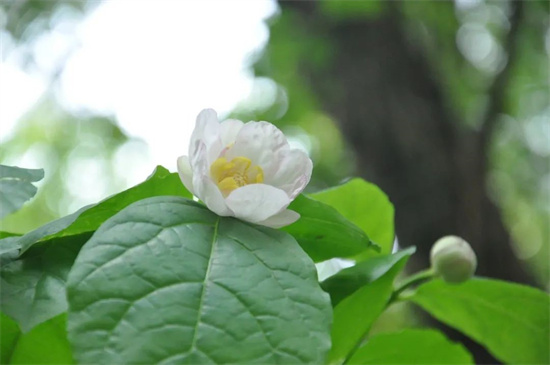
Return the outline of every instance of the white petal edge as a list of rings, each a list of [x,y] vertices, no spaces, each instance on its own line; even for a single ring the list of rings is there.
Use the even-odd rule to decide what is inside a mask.
[[[273,228],[280,228],[291,224],[295,222],[300,218],[300,214],[294,211],[286,209],[275,215],[270,217],[263,221],[257,222],[256,224],[265,226]]]
[[[177,160],[177,167],[179,176],[182,182],[189,192],[195,195],[193,184],[193,174],[189,160],[188,156],[180,156]]]
[[[213,162],[222,150],[222,146],[220,138],[220,125],[217,114],[213,109],[203,109],[197,117],[195,127],[191,136],[189,147],[189,160],[192,167],[196,164],[198,157],[198,149],[200,144],[204,143],[206,147],[209,164]]]
[[[236,217],[249,222],[256,223],[267,219],[277,214],[287,207],[290,201],[287,195],[284,191],[269,185],[261,184],[251,184],[239,188],[235,190],[227,197],[225,201],[229,209],[231,209]]]
[[[294,149],[282,154],[277,162],[278,169],[271,175],[265,174],[265,183],[276,187],[285,191],[291,200],[301,193],[310,181],[313,165],[311,160],[306,153],[300,150]]]
[[[223,196],[216,184],[211,180],[209,171],[210,167],[206,158],[207,150],[206,145],[202,141],[198,141],[198,146],[196,156],[196,162],[194,166],[192,166],[193,174],[193,186],[195,195],[202,201],[203,201],[210,210],[221,216],[233,216],[233,214],[226,204]]]

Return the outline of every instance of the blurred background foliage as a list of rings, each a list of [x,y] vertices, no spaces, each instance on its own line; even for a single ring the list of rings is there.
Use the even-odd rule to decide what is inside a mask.
[[[274,2],[274,11],[266,21],[270,37],[266,45],[251,54],[245,66],[253,76],[251,92],[226,115],[244,120],[268,120],[280,126],[294,145],[309,152],[315,164],[310,192],[340,183],[351,176],[360,176],[381,186],[396,205],[396,224],[399,244],[420,246],[418,266],[426,266],[428,248],[439,236],[450,233],[464,235],[480,255],[480,274],[546,287],[550,281],[550,105],[548,56],[550,51],[549,8],[548,1],[487,1],[479,0],[386,2],[382,1],[333,1]],[[115,116],[90,110],[79,114],[64,108],[57,98],[58,80],[70,51],[45,70],[41,60],[49,50],[35,47],[37,40],[49,31],[63,29],[69,33],[103,2],[1,0],[2,60],[15,55],[21,68],[30,73],[39,73],[49,81],[47,90],[18,121],[14,131],[1,141],[0,160],[3,164],[46,168],[46,177],[32,203],[2,221],[2,231],[24,232],[138,182],[129,178],[125,170],[146,160],[147,141],[127,135]],[[207,32],[219,32],[214,25],[197,31],[196,38]],[[0,105],[10,102],[10,90],[4,90]],[[89,180],[89,170],[101,179]],[[130,14],[133,2],[125,2]]]
[[[319,78],[332,83],[331,64],[340,52],[334,36],[339,24],[375,23],[382,17],[396,18],[406,44],[421,54],[442,96],[438,102],[453,116],[441,123],[455,123],[465,145],[474,142],[486,124],[492,124],[486,147],[482,147],[471,159],[487,160],[484,176],[486,194],[498,207],[511,238],[515,255],[536,274],[538,285],[549,285],[550,163],[549,84],[548,65],[549,41],[548,2],[523,2],[518,19],[514,19],[514,1],[465,1],[449,2],[411,1],[386,3],[377,1],[327,1],[317,2],[282,3],[279,11],[269,22],[271,30],[269,44],[254,65],[255,74],[258,78],[258,90],[234,110],[234,115],[245,120],[262,119],[274,121],[288,133],[305,142],[316,164],[311,190],[332,185],[351,175],[361,175],[388,190],[376,172],[360,171],[354,157],[370,149],[349,146],[339,128],[351,111],[331,114],[324,104],[325,100],[356,91],[350,81],[319,86]],[[270,90],[271,103],[259,103],[255,100],[266,95],[266,89]],[[370,48],[365,51],[367,57],[373,57],[380,49]],[[388,80],[388,90],[379,91],[391,97],[392,80]],[[407,59],[402,59],[395,67],[408,68]],[[380,29],[380,48],[384,48],[384,32]],[[356,31],[357,47],[361,46],[361,34]],[[391,107],[398,108],[404,100],[395,100]],[[506,266],[507,262],[495,260],[494,265]],[[332,90],[320,97],[322,87]],[[382,160],[386,158],[383,153],[371,158]],[[363,116],[365,124],[369,122],[369,114]],[[388,143],[388,150],[398,140]],[[515,26],[513,40],[509,35]],[[499,242],[503,247],[509,242]]]

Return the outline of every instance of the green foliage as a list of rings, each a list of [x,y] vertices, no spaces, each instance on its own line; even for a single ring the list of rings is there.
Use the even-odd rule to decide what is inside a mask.
[[[360,0],[334,0],[332,1],[324,1],[319,3],[321,11],[330,17],[341,20],[354,19],[363,19],[373,17],[377,17],[384,9],[383,1],[377,0],[362,1]]]
[[[385,255],[376,257],[360,262],[353,266],[342,270],[336,274],[328,278],[321,283],[323,290],[330,294],[332,305],[336,306],[344,299],[366,285],[375,281],[384,275],[404,258],[407,258],[415,252],[415,248],[412,247],[391,255]]]
[[[60,238],[55,238],[34,247],[20,257],[3,258],[0,268],[0,307],[2,312],[16,320],[23,332],[27,332],[36,325],[53,317],[67,310],[67,304],[65,292],[65,280],[81,247],[92,234],[87,233],[82,235]]]
[[[22,255],[18,258],[14,255],[2,257],[3,261],[0,271],[2,290],[0,294],[0,307],[4,313],[17,320],[23,331],[27,332],[37,324],[63,312],[67,309],[65,294],[65,280],[81,247],[91,235],[105,220],[135,201],[148,197],[159,195],[171,195],[190,196],[181,183],[178,176],[159,166],[147,181],[92,206],[84,208],[75,213],[50,223],[21,237],[10,237],[0,240],[0,252],[5,253],[22,247]]]
[[[291,204],[288,208],[299,213],[301,217],[296,223],[283,228],[283,230],[291,234],[314,261],[318,262],[337,257],[345,258],[354,256],[364,252],[369,248],[379,249],[362,230],[349,221],[331,206],[325,204],[300,194]]]
[[[429,364],[435,365],[448,364],[474,364],[473,359],[466,349],[459,344],[451,342],[442,334],[434,330],[418,329],[410,329],[395,333],[380,334],[370,338],[366,345],[360,348],[348,362],[350,364]]]
[[[532,363],[545,364],[550,362],[550,298],[548,294],[533,288],[521,285],[494,280],[484,279],[473,279],[459,285],[447,284],[440,280],[429,282],[420,286],[411,300],[419,305],[439,320],[461,331],[483,345],[496,357],[505,363],[522,364]]]
[[[1,218],[19,209],[22,205],[36,194],[37,188],[31,183],[39,181],[44,178],[44,170],[40,169],[25,169],[17,167],[0,165],[0,218]]]
[[[70,11],[76,18],[77,14],[82,17],[86,2],[81,0],[65,1],[42,1],[40,0],[14,1],[7,0],[0,3],[0,9],[4,15],[4,25],[5,29],[17,42],[28,41],[37,36],[39,32],[50,28],[51,24],[50,19],[60,15],[57,11]]]
[[[515,284],[479,279],[453,286],[438,280],[421,285],[413,295],[403,296],[394,287],[395,278],[401,273],[414,248],[387,255],[393,239],[393,208],[387,197],[376,187],[358,178],[338,187],[307,196],[301,195],[289,206],[301,215],[300,220],[281,231],[242,222],[234,218],[219,217],[200,204],[192,201],[177,175],[159,166],[145,182],[21,236],[2,231],[0,242],[1,363],[73,363],[73,355],[79,363],[177,362],[210,363],[296,363],[431,363],[444,364],[473,363],[470,354],[435,331],[411,330],[369,337],[371,326],[395,299],[413,301],[439,319],[463,332],[488,348],[497,358],[510,363],[546,362],[548,358],[550,300],[548,295],[535,289]],[[364,259],[318,284],[313,262],[336,257],[359,257]],[[377,248],[366,233],[382,241],[384,254],[369,258],[365,253]]]
[[[153,173],[146,181],[118,194],[108,198],[97,204],[83,208],[76,212],[39,228],[21,237],[19,242],[23,252],[36,243],[45,240],[95,231],[104,221],[135,201],[152,196],[171,195],[181,196],[191,198],[191,194],[183,186],[177,173],[171,173],[162,166],[158,166]]]
[[[75,358],[82,363],[187,362],[243,363],[252,361],[263,363],[321,363],[329,348],[330,302],[318,285],[313,264],[291,236],[271,229],[245,224],[235,219],[218,217],[199,204],[177,197],[155,197],[133,204],[105,222],[82,250],[69,277],[68,292],[69,304],[69,337],[74,347]]]
[[[19,236],[11,236],[4,238],[0,239],[0,256],[5,253],[8,252],[17,250],[20,248],[19,241]]]
[[[16,344],[21,333],[17,324],[17,323],[3,313],[0,313],[0,364],[8,364],[9,362]]]
[[[356,351],[358,346],[365,337],[374,322],[387,306],[393,292],[393,283],[397,275],[400,273],[413,251],[409,250],[399,254],[397,260],[387,260],[384,268],[386,272],[378,278],[359,289],[336,305],[334,309],[334,322],[331,333],[332,343],[332,347],[329,356],[329,363],[334,364],[340,364],[346,361]],[[371,277],[374,277],[377,270],[383,271],[379,265],[375,264],[371,267]]]
[[[67,337],[66,324],[66,313],[62,314],[42,323],[34,328],[28,333],[19,335],[16,345],[14,346],[8,364],[73,364],[72,351]]]
[[[47,173],[32,204],[27,204],[20,210],[6,217],[0,222],[2,229],[14,232],[27,232],[58,218],[73,212],[84,205],[97,202],[98,199],[91,198],[87,187],[74,185],[82,183],[80,174],[88,174],[83,168],[92,164],[102,175],[94,184],[94,194],[101,197],[116,193],[129,186],[124,183],[128,170],[125,166],[118,166],[115,158],[122,145],[128,142],[135,143],[129,139],[111,118],[91,115],[74,115],[62,109],[51,94],[46,94],[18,121],[12,137],[2,143],[0,150],[0,161],[14,161],[24,155],[42,166]],[[18,23],[25,23],[23,19],[18,19]]]
[[[341,214],[368,234],[369,238],[381,247],[380,253],[385,254],[390,253],[393,246],[394,236],[394,209],[389,199],[380,188],[359,178],[355,178],[342,185],[324,190],[310,195],[309,196],[315,199],[333,207]]]

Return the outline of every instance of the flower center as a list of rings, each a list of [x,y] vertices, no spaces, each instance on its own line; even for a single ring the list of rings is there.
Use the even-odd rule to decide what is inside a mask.
[[[263,170],[258,166],[252,166],[251,160],[245,157],[236,157],[229,161],[224,157],[221,157],[212,163],[210,169],[210,173],[213,180],[217,185],[224,196],[229,195],[234,190],[245,185],[263,182]]]

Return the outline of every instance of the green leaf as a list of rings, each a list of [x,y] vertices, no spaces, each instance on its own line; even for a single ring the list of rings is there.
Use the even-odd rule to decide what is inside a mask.
[[[414,246],[391,255],[377,256],[340,271],[336,274],[323,281],[321,285],[324,291],[330,294],[332,305],[335,306],[348,296],[367,284],[376,280],[385,274],[404,257],[410,257],[415,251]]]
[[[330,345],[331,308],[328,295],[322,291],[317,281],[314,264],[290,235],[280,231],[244,223],[236,219],[219,217],[201,205],[179,197],[155,197],[135,203],[105,222],[82,249],[69,275],[68,287],[69,311],[69,336],[76,360],[81,363],[261,363],[322,363]]]
[[[17,236],[10,236],[12,237],[8,237],[1,239],[0,240],[0,255],[4,254],[11,251],[15,251],[19,249],[20,248],[19,241],[19,237]]]
[[[355,178],[342,185],[315,193],[308,196],[333,207],[342,215],[364,231],[372,241],[376,242],[381,248],[380,253],[387,254],[391,252],[393,246],[394,236],[394,208],[387,196],[380,188],[359,178]],[[353,3],[348,1],[345,3]]]
[[[47,224],[21,237],[19,242],[23,253],[35,243],[53,238],[73,235],[95,231],[103,222],[127,206],[136,201],[153,196],[174,195],[192,198],[191,194],[184,187],[177,173],[171,173],[162,166],[157,166],[152,175],[144,182],[106,199],[98,204],[87,206],[72,214]]]
[[[1,218],[21,208],[24,203],[33,197],[37,193],[37,188],[31,183],[41,180],[44,176],[44,171],[41,169],[26,169],[10,166],[0,165],[0,218]]]
[[[332,341],[332,347],[329,356],[329,363],[334,364],[342,364],[357,349],[363,339],[368,333],[373,323],[384,310],[390,299],[393,291],[393,283],[397,275],[401,272],[413,251],[409,250],[404,252],[401,258],[397,260],[389,270],[379,278],[357,290],[351,295],[341,301],[334,309],[334,321],[331,333]]]
[[[10,361],[13,351],[21,333],[17,324],[17,323],[3,313],[0,313],[0,364],[6,364]]]
[[[548,294],[534,288],[517,284],[487,279],[476,278],[459,285],[447,284],[440,280],[429,282],[420,286],[411,299],[439,320],[467,335],[484,346],[497,358],[504,362],[514,364],[545,364],[550,363],[550,298]]]
[[[20,335],[13,349],[9,363],[12,364],[72,364],[73,362],[70,344],[67,338],[66,323],[66,314],[64,313],[49,320],[37,326],[27,333]]]
[[[444,335],[437,331],[425,329],[409,329],[396,333],[379,334],[370,338],[366,345],[360,348],[348,362],[350,364],[432,364],[436,365],[443,364],[473,364],[473,360],[471,354],[460,344],[449,341]]]
[[[53,239],[33,247],[20,257],[3,258],[0,268],[0,310],[17,321],[23,332],[27,332],[36,325],[66,311],[68,306],[65,291],[65,284],[68,274],[81,247],[91,237],[90,232],[80,235]]]
[[[332,258],[339,257],[344,258],[357,255],[369,249],[376,249],[377,247],[362,230],[349,221],[333,208],[323,203],[307,197],[303,195],[299,195],[291,204],[288,208],[299,213],[301,217],[297,222],[291,225],[284,227],[283,230],[291,234],[298,242],[304,251],[316,262],[324,261]]]

